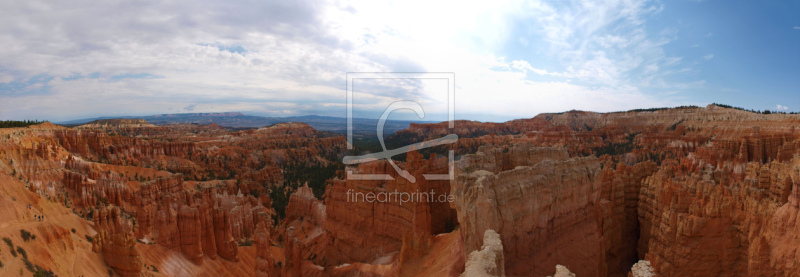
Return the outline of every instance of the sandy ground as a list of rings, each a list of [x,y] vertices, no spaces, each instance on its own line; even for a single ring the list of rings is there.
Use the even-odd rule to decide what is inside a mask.
[[[255,265],[255,246],[239,247],[239,263],[230,262],[219,257],[213,260],[205,256],[201,265],[197,265],[187,258],[179,251],[169,249],[156,245],[137,244],[137,248],[143,256],[146,269],[154,265],[158,272],[149,271],[149,270],[144,271],[146,276],[249,276],[253,276]]]
[[[0,238],[9,238],[15,247],[21,247],[27,254],[30,262],[63,277],[80,276],[108,276],[108,268],[100,256],[91,251],[91,243],[85,239],[85,235],[92,235],[96,233],[93,228],[92,223],[81,218],[62,205],[48,200],[41,196],[26,189],[24,183],[17,179],[4,174],[0,173]],[[0,242],[0,260],[4,264],[0,271],[0,276],[32,276],[33,273],[27,270],[21,254],[14,257],[5,242]],[[37,237],[26,242],[22,238],[20,230],[26,230]],[[42,221],[35,220],[34,215],[43,215],[46,220]],[[33,207],[28,210],[28,202]],[[75,228],[75,233],[70,232]]]

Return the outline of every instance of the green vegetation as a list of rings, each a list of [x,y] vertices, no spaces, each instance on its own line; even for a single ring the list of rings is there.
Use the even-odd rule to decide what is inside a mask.
[[[17,252],[22,255],[22,259],[26,269],[30,272],[34,272],[33,276],[38,277],[52,277],[56,275],[52,271],[46,270],[37,265],[34,264],[28,260],[28,256],[26,250],[19,246],[17,246],[15,252],[12,246],[12,255],[17,256],[16,253]],[[19,270],[22,272],[22,269]]]
[[[23,259],[26,260],[28,259],[27,253],[26,250],[25,250],[19,246],[17,246],[16,249],[17,252],[22,255]]]
[[[36,277],[54,277],[56,276],[52,271],[44,269],[38,265],[35,265],[27,259],[27,256],[23,258],[23,261],[25,265],[25,267],[28,271],[33,272],[33,276]]]
[[[675,109],[683,109],[696,108],[700,108],[699,106],[691,105],[681,105],[683,106],[669,107],[661,107],[653,108],[639,109],[635,109],[624,111],[607,112],[610,114],[618,113],[635,112],[652,112],[664,110]],[[574,109],[566,112],[551,113],[557,115],[561,115],[565,113],[578,112],[582,112]]]
[[[449,218],[445,223],[445,233],[449,233],[454,231],[458,225],[453,218]]]
[[[35,235],[32,235],[29,231],[22,229],[20,229],[21,236],[24,241],[27,242],[31,240],[31,239],[35,239]]]
[[[35,272],[36,270],[35,265],[28,260],[29,259],[25,259],[27,258],[23,259],[23,263],[25,264],[27,270],[31,272]]]
[[[309,187],[313,190],[315,197],[321,198],[325,191],[326,181],[336,176],[337,171],[344,170],[344,164],[337,160],[334,160],[326,165],[298,163],[288,164],[283,167],[284,175],[284,185],[289,184],[298,186],[307,182]]]
[[[324,194],[329,180],[335,177],[344,170],[344,165],[337,158],[326,164],[293,163],[283,165],[282,169],[284,173],[284,182],[282,187],[274,187],[270,189],[269,196],[272,203],[272,207],[277,211],[274,220],[278,222],[285,217],[286,208],[288,204],[290,195],[301,185],[307,183],[316,198],[321,199]],[[338,177],[343,178],[343,176]]]
[[[374,153],[383,151],[377,138],[373,136],[369,136],[365,137],[353,137],[353,150],[350,151],[349,155],[357,155],[367,153]]]
[[[52,271],[48,270],[46,270],[38,266],[35,266],[36,270],[34,274],[32,275],[35,277],[56,277],[56,276]]]
[[[16,121],[10,120],[6,120],[4,121],[0,121],[0,128],[6,128],[27,127],[31,125],[41,124],[47,121],[30,120],[18,121]]]
[[[76,229],[75,228],[71,228],[71,232],[74,233],[76,233]]]
[[[615,113],[636,112],[651,112],[664,110],[675,109],[679,109],[700,108],[699,106],[691,105],[686,106],[668,107],[651,108],[643,109],[634,109],[626,111],[608,112],[611,114]],[[786,112],[773,111],[765,110],[764,111],[749,109],[745,109],[741,107],[735,107],[730,105],[715,103],[711,104],[720,107],[734,109],[760,114],[771,114],[775,113],[782,114],[787,114]],[[570,112],[577,112],[577,110],[571,110],[567,112],[553,113],[554,114],[559,115]],[[797,114],[795,111],[789,114]]]
[[[246,239],[243,241],[238,242],[238,246],[252,246],[254,242],[252,239]]]
[[[786,112],[775,111],[765,110],[764,111],[749,109],[745,109],[741,107],[736,107],[729,105],[716,103],[712,103],[712,105],[713,105],[724,108],[735,109],[748,112],[760,114],[787,114]],[[792,112],[788,114],[798,114],[796,112]]]
[[[718,106],[724,108],[728,108],[740,110],[747,111],[743,108],[739,107],[734,107],[730,105],[723,104],[717,103],[712,103],[712,105]]]
[[[401,130],[385,138],[384,142],[387,150],[395,149],[424,141],[426,139],[417,133]],[[384,151],[377,137],[369,137],[353,138],[353,150],[349,151],[349,155],[363,155],[369,153],[376,153]],[[426,159],[430,158],[431,153],[435,153],[440,156],[446,156],[452,145],[441,145],[423,149],[418,151]],[[492,133],[478,128],[470,133],[460,134],[459,137],[468,138],[478,137]],[[392,160],[399,161],[406,161],[407,154],[403,153],[392,157]],[[518,134],[514,132],[502,133],[505,134]],[[459,149],[459,151],[469,151],[469,149]]]
[[[13,257],[17,257],[17,253],[14,247],[13,243],[9,238],[5,237],[4,239],[3,237],[3,241],[8,245],[10,249],[10,253],[11,253]]]
[[[86,240],[89,242],[93,242],[93,238],[91,236],[87,235],[85,235]]]
[[[673,124],[667,128],[668,130],[672,131],[676,130],[677,126],[681,124],[683,121],[684,123],[684,119],[681,119],[681,120],[677,122],[674,124]]]
[[[634,109],[626,111],[627,112],[651,112],[664,110],[675,109],[682,109],[697,108],[701,108],[698,106],[691,105],[687,106],[667,107],[654,108],[640,109]]]
[[[635,146],[634,139],[638,133],[632,133],[634,134],[629,134],[627,138],[624,142],[607,144],[595,150],[595,156],[599,157],[606,154],[613,156],[624,154],[632,151]]]
[[[278,187],[271,188],[269,196],[271,201],[272,206],[276,213],[273,219],[276,224],[280,222],[281,219],[285,218],[285,213],[289,200],[289,196],[296,187],[293,188],[285,187],[284,188]]]

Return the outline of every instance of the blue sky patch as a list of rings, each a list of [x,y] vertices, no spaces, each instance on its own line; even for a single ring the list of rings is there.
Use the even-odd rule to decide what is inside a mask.
[[[164,76],[156,75],[148,73],[134,73],[136,74],[128,73],[130,74],[125,74],[115,75],[110,78],[111,80],[132,79],[160,79],[164,78]]]
[[[0,93],[5,94],[14,94],[23,93],[27,94],[38,93],[47,93],[50,87],[49,82],[55,78],[47,74],[40,74],[23,81],[21,80],[16,80],[6,83],[0,83]]]
[[[224,51],[243,55],[248,52],[243,46],[239,45],[231,45],[229,46],[217,44],[210,44],[198,43],[198,45],[215,47],[220,51]]]

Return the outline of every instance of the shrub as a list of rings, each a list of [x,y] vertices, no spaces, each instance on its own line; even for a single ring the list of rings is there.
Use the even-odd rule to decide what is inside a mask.
[[[35,277],[54,277],[56,276],[52,271],[48,270],[46,270],[38,266],[35,266],[36,270],[36,272],[32,275]]]
[[[238,246],[252,246],[254,242],[254,241],[250,239],[246,239],[246,240],[238,242]]]
[[[24,260],[27,260],[28,258],[26,250],[25,250],[19,246],[17,246],[16,251],[21,254]],[[33,271],[32,269],[31,271]]]
[[[91,236],[87,235],[85,235],[86,240],[89,242],[93,242],[93,238]]]
[[[9,238],[5,237],[4,239],[3,237],[3,241],[9,246],[10,250],[11,253],[13,257],[17,257],[17,253],[14,247],[13,243]]]
[[[114,275],[114,271],[112,269],[108,269],[109,276],[113,277]]]
[[[33,238],[35,239],[35,236],[32,236],[30,232],[26,230],[22,229],[20,229],[20,232],[22,237],[25,242],[27,242]]]
[[[35,272],[36,270],[35,266],[28,260],[27,259],[23,259],[23,261],[27,270],[31,272]]]
[[[71,231],[72,233],[76,233],[76,229],[74,228],[72,228]]]

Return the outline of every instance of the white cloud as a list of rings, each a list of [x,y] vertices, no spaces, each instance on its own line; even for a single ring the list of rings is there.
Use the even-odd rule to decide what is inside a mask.
[[[676,38],[678,29],[667,29],[651,35],[645,29],[647,19],[663,10],[662,5],[644,0],[587,2],[535,1],[531,2],[469,3],[458,1],[359,1],[226,3],[182,1],[172,2],[123,3],[8,1],[0,3],[0,61],[0,81],[23,80],[42,74],[58,77],[48,81],[49,95],[8,95],[0,91],[0,117],[34,117],[60,120],[103,114],[151,114],[193,107],[194,112],[247,111],[258,113],[343,115],[344,73],[406,71],[456,72],[458,108],[460,114],[491,114],[507,119],[532,116],[537,113],[578,109],[607,111],[676,104],[675,100],[646,92],[650,89],[676,89],[697,84],[664,81],[670,75],[693,71],[690,66],[664,52],[663,46]],[[556,64],[543,64],[538,58],[506,59],[506,43],[534,44],[541,49],[542,56],[555,59]],[[160,79],[110,79],[114,75],[145,73],[165,77]],[[366,92],[362,95],[379,104],[391,100],[393,95]],[[524,38],[513,32],[519,28],[527,28],[531,37]],[[242,54],[224,49],[247,49]],[[407,91],[404,95],[427,97]],[[77,75],[85,78],[68,80]]]
[[[789,107],[783,106],[779,104],[778,104],[776,108],[777,108],[778,111],[785,111],[789,110]]]
[[[714,54],[706,54],[708,55],[704,55],[703,58],[704,60],[708,61],[714,58]]]
[[[712,37],[714,34],[710,32],[706,34],[705,37]]]
[[[15,78],[12,75],[1,72],[0,73],[0,83],[8,83],[14,81]]]
[[[798,30],[800,30],[800,26],[794,26],[793,29]]]

